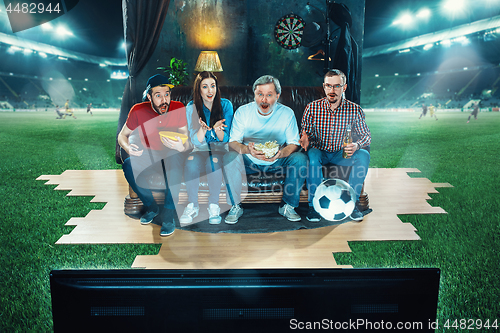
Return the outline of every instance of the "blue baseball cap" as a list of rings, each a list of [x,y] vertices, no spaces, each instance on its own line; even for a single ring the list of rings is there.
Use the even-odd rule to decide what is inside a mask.
[[[147,95],[152,88],[159,86],[167,86],[173,89],[174,85],[170,84],[169,79],[166,77],[160,74],[156,74],[156,75],[150,77],[147,82],[146,88],[143,94],[143,101],[147,100]]]

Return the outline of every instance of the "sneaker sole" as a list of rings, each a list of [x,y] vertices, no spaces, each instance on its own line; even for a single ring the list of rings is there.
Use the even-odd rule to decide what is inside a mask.
[[[179,222],[184,224],[187,223],[191,223],[195,217],[196,218],[198,215],[198,213],[197,213],[193,216],[192,216],[190,221],[183,221],[182,219],[182,215],[181,218],[180,217]]]
[[[359,222],[363,221],[364,217],[356,218],[352,218],[351,216],[351,220],[354,221]]]
[[[216,224],[220,224],[222,219],[221,218],[220,216],[216,216],[219,218],[217,219],[210,220],[212,219],[209,216],[209,224],[216,225]]]
[[[151,223],[154,219],[155,218],[159,215],[159,213],[157,214],[149,221],[140,221],[141,225],[147,225]]]
[[[286,218],[290,221],[293,222],[297,222],[301,220],[301,219],[300,215],[298,218],[294,218],[286,217],[285,214],[284,214],[280,212],[279,211],[280,215],[281,215]]]
[[[278,210],[279,214],[286,218],[290,221],[293,222],[297,222],[301,220],[301,219],[300,215],[298,218],[294,218],[286,217],[286,216],[283,211],[282,213],[280,209],[279,212]]]
[[[322,219],[318,218],[311,218],[311,219],[308,217],[306,217],[307,220],[311,222],[318,222]]]
[[[230,224],[236,224],[241,216],[243,215],[243,210],[241,210],[241,214],[238,215],[235,221],[228,221],[226,218],[224,221],[225,223]]]
[[[171,232],[167,234],[168,233],[160,233],[160,236],[163,237],[169,236],[173,234],[175,230]]]

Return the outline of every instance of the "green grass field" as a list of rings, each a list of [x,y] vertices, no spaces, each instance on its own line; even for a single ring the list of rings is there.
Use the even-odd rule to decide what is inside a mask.
[[[435,183],[446,182],[452,184],[454,188],[438,188],[440,194],[432,194],[431,204],[445,209],[449,214],[399,216],[403,221],[411,223],[417,228],[422,241],[368,242],[351,242],[352,253],[334,254],[338,264],[352,264],[355,268],[372,267],[437,267],[442,270],[438,317],[442,331],[451,332],[454,328],[444,329],[443,324],[448,320],[463,319],[500,320],[500,287],[498,275],[500,271],[500,200],[496,190],[500,182],[499,160],[500,152],[500,113],[481,113],[478,120],[466,124],[468,114],[440,112],[438,122],[428,116],[419,120],[417,113],[367,113],[367,122],[372,131],[371,166],[389,168],[417,168],[423,172],[411,176],[428,178]],[[53,191],[54,187],[35,180],[39,175],[48,174],[57,175],[68,169],[116,169],[121,167],[113,161],[118,113],[95,110],[92,117],[84,112],[76,113],[77,119],[56,120],[54,112],[32,113],[0,113],[0,133],[1,155],[0,164],[2,201],[0,205],[1,218],[0,311],[0,332],[52,331],[49,273],[52,269],[71,268],[129,268],[137,255],[156,254],[161,245],[55,245],[56,240],[72,229],[63,225],[72,217],[84,216],[92,209],[100,209],[102,204],[90,203],[91,197],[66,197],[66,191]],[[490,327],[486,332],[497,331]]]

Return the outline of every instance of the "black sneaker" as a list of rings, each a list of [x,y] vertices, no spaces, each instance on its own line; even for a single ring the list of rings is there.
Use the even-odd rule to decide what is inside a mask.
[[[309,209],[306,217],[308,221],[313,222],[319,222],[321,219],[321,215],[317,212],[315,210],[313,206],[309,206]]]
[[[140,223],[144,225],[150,224],[153,220],[159,213],[159,208],[156,204],[155,206],[148,207],[148,209],[146,213],[140,218]]]
[[[160,236],[164,237],[173,234],[175,230],[175,226],[174,215],[175,210],[171,209],[164,209],[162,213],[162,226],[160,232]]]
[[[350,218],[354,221],[355,221],[359,222],[363,220],[364,216],[358,209],[356,206],[350,216]]]

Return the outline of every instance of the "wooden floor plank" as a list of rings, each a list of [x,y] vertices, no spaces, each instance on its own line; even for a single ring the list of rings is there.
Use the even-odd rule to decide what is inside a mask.
[[[132,267],[137,268],[159,269],[164,268],[175,269],[274,268],[314,268],[351,267],[337,265],[333,253],[350,252],[349,241],[420,240],[416,230],[411,224],[402,222],[397,215],[410,214],[439,214],[446,213],[442,208],[431,206],[432,200],[428,193],[439,193],[436,188],[452,186],[446,183],[433,183],[425,178],[410,177],[407,173],[419,173],[418,169],[408,168],[391,169],[371,168],[365,183],[365,191],[369,193],[370,207],[374,210],[361,222],[350,222],[340,225],[314,229],[257,234],[237,234],[223,233],[215,234],[191,232],[177,229],[172,236],[165,238],[159,236],[160,227],[156,225],[141,225],[137,220],[127,217],[123,212],[124,199],[128,192],[128,185],[121,170],[68,170],[59,175],[41,175],[37,180],[45,180],[47,185],[56,185],[56,190],[69,191],[68,196],[91,196],[90,202],[101,202],[105,204],[102,210],[92,210],[86,217],[73,217],[65,224],[74,227],[70,233],[61,237],[56,244],[143,243],[163,243],[158,255],[137,256]]]

